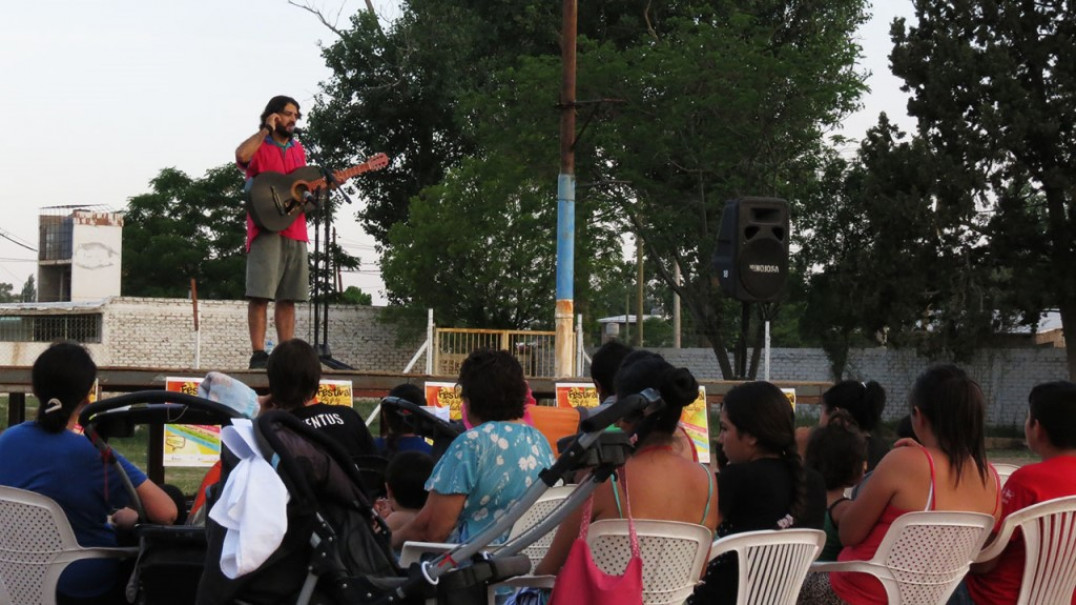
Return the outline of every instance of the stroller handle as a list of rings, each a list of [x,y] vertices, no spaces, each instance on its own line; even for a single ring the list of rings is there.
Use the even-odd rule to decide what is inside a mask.
[[[244,417],[241,413],[223,404],[207,399],[179,392],[154,389],[133,392],[100,400],[89,405],[80,413],[78,423],[84,427],[90,427],[94,422],[96,417],[111,410],[138,404],[174,404],[204,413],[197,423],[213,424],[210,422],[201,422],[207,415],[219,418],[220,423],[230,423],[231,419]],[[178,411],[161,407],[159,411],[162,416],[161,422],[188,424],[168,412]],[[146,414],[152,413],[147,409]]]

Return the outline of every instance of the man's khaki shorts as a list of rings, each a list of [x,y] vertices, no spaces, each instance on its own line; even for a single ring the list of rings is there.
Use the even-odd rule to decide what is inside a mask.
[[[260,233],[251,243],[247,258],[246,273],[246,297],[251,298],[267,299],[279,301],[307,301],[309,297],[309,272],[307,243],[286,238],[274,233]]]

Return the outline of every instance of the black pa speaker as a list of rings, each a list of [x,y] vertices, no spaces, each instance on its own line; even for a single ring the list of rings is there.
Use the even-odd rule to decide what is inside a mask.
[[[738,300],[748,302],[768,302],[776,300],[782,292],[787,278],[789,254],[789,215],[787,202],[781,199],[747,197],[726,202],[713,261],[715,275],[723,292]]]

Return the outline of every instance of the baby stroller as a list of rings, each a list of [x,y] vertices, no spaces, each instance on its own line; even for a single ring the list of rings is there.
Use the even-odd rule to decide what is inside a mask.
[[[85,408],[78,419],[84,433],[101,453],[103,460],[115,466],[124,482],[133,508],[138,512],[141,521],[146,518],[134,486],[113,454],[108,439],[132,436],[136,425],[162,427],[166,424],[209,425],[227,425],[242,415],[232,408],[210,400],[181,393],[158,390],[146,390],[127,394],[99,401]],[[141,523],[134,529],[139,543],[139,556],[127,592],[129,602],[159,605],[190,605],[194,600],[194,590],[203,570],[207,542],[204,528],[180,525],[166,526]]]

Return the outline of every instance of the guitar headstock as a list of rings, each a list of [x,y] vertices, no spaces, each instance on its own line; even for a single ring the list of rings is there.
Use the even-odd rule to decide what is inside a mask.
[[[389,161],[388,156],[384,153],[377,153],[377,154],[370,156],[365,163],[369,170],[379,170],[388,166]]]

